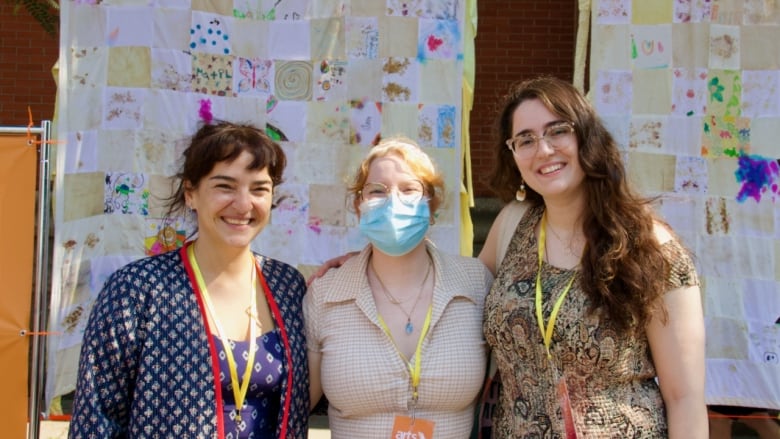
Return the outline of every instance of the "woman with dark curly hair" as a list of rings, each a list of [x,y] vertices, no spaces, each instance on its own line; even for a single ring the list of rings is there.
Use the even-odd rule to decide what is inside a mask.
[[[506,96],[497,126],[496,161],[491,177],[491,188],[507,204],[495,220],[479,258],[497,275],[485,304],[484,334],[493,351],[502,385],[492,423],[495,437],[636,437],[707,438],[707,415],[704,397],[704,327],[698,279],[692,259],[672,230],[654,214],[650,201],[631,189],[617,144],[584,96],[568,82],[549,77],[539,77],[514,85]]]

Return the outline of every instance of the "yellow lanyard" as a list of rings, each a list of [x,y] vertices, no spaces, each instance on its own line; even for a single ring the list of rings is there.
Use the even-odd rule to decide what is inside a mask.
[[[388,327],[380,315],[377,313],[379,322],[385,332],[392,342],[397,352],[407,366],[410,372],[413,393],[412,395],[414,404],[416,404],[418,397],[418,389],[421,373],[421,347],[425,336],[429,328],[432,314],[432,304],[429,305],[423,327],[419,338],[417,344],[415,352],[415,361],[413,367],[403,353],[399,350],[391,333]]]
[[[253,266],[252,275],[252,284],[250,302],[251,311],[249,327],[250,336],[249,351],[246,368],[243,375],[243,382],[239,382],[238,377],[238,370],[229,341],[218,319],[216,314],[194,254],[194,246],[190,245],[187,250],[188,258],[191,264],[206,307],[213,320],[217,330],[217,335],[220,337],[228,362],[232,388],[236,406],[236,420],[241,423],[241,416],[240,411],[243,407],[244,401],[247,394],[257,348],[256,343],[256,325],[251,316],[257,316],[256,285],[255,277],[257,269],[255,265],[254,256],[252,259]]]
[[[535,298],[536,316],[548,357],[551,358],[550,348],[553,330],[560,308],[575,279],[576,274],[572,276],[567,285],[556,301],[551,312],[550,317],[546,326],[544,320],[542,312],[542,296],[541,277],[542,267],[546,237],[546,210],[542,217],[538,247],[538,268],[536,280],[536,293]]]

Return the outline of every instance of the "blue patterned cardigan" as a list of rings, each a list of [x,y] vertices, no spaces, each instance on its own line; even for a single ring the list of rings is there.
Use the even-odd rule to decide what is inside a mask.
[[[223,412],[216,347],[204,320],[204,307],[183,247],[179,250],[134,261],[111,275],[94,304],[84,335],[79,364],[77,385],[69,434],[69,438],[224,438]],[[276,439],[307,438],[309,406],[308,369],[301,302],[306,290],[304,278],[295,268],[281,262],[261,257],[256,259],[261,267],[271,311],[281,334],[285,350],[281,406],[279,413]]]

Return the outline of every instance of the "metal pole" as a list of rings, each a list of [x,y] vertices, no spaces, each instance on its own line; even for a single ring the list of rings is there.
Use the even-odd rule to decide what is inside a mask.
[[[35,280],[32,325],[33,338],[32,338],[30,391],[29,400],[29,426],[28,439],[38,439],[40,434],[39,430],[41,394],[40,388],[45,376],[45,356],[43,356],[45,339],[41,333],[45,331],[48,307],[49,237],[50,187],[50,168],[49,157],[50,153],[51,121],[42,121],[40,131],[40,146],[38,176],[37,225]]]

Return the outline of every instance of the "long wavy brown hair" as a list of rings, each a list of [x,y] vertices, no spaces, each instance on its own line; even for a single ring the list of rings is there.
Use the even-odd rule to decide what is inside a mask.
[[[511,152],[504,141],[512,136],[512,117],[517,107],[526,100],[537,99],[549,110],[562,119],[574,123],[578,146],[578,158],[585,175],[586,208],[582,215],[586,243],[581,263],[579,284],[592,302],[591,312],[600,312],[618,328],[638,330],[645,327],[655,311],[660,309],[665,320],[665,311],[661,300],[669,268],[661,252],[661,247],[654,233],[654,222],[664,224],[654,213],[651,204],[656,200],[640,196],[629,184],[623,162],[615,140],[597,115],[594,108],[577,89],[565,81],[551,77],[539,77],[514,84],[503,98],[500,116],[495,127],[495,164],[490,176],[490,187],[502,201],[507,202],[513,199],[522,179]],[[526,200],[533,206],[543,205],[544,201],[540,194],[526,186]]]

